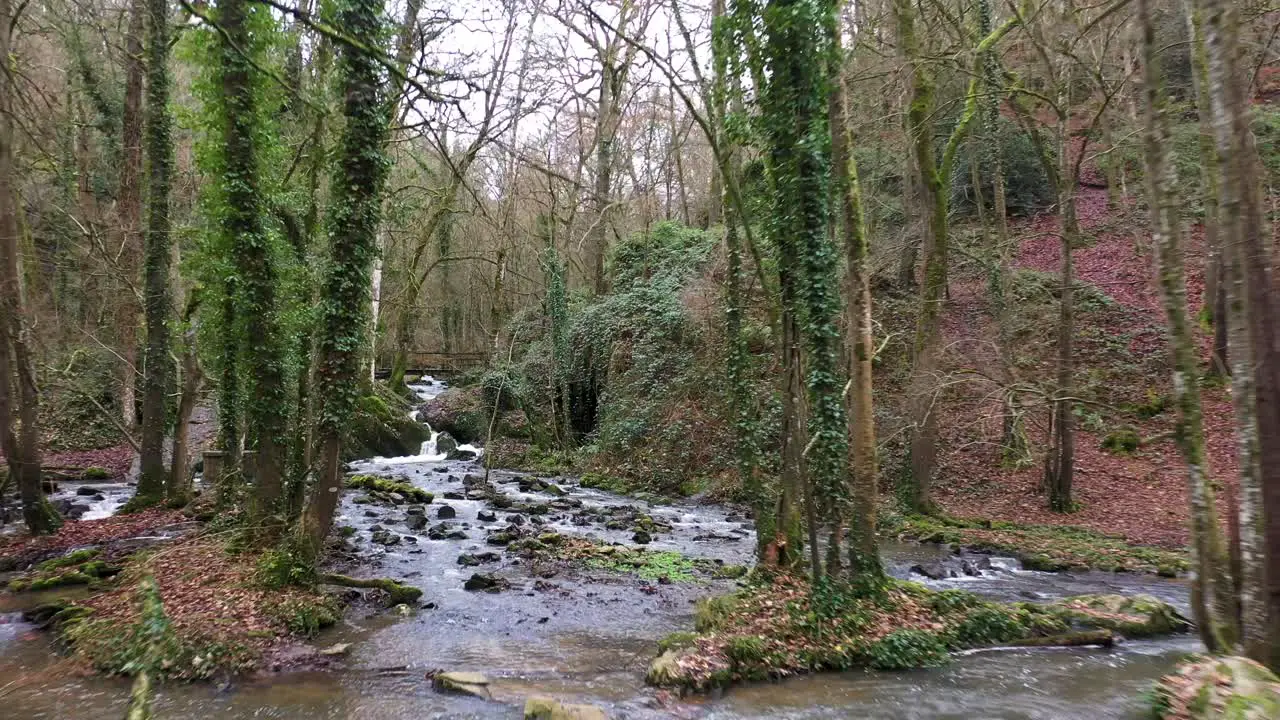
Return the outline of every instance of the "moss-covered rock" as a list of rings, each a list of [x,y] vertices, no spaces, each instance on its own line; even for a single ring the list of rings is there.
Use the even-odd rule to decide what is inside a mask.
[[[1126,637],[1135,638],[1186,632],[1192,624],[1171,605],[1150,595],[1129,596],[1110,594],[1096,594],[1065,598],[1054,603],[1051,607],[1065,618],[1086,626],[1112,630]]]
[[[434,430],[448,433],[459,442],[464,444],[483,439],[486,433],[490,418],[491,408],[487,407],[482,389],[478,387],[470,388],[451,388],[426,403],[422,409],[422,417]]]
[[[424,504],[430,504],[435,496],[430,492],[412,485],[407,481],[382,478],[371,475],[356,475],[347,479],[346,484],[348,488],[357,488],[383,494],[387,500],[394,502],[391,494],[399,495],[403,501],[407,501]]]
[[[1260,664],[1242,657],[1222,657],[1218,658],[1196,658],[1179,666],[1175,673],[1163,678],[1151,694],[1151,716],[1160,720],[1269,720],[1280,717],[1280,679]]]
[[[429,437],[429,428],[409,418],[407,406],[395,397],[389,400],[380,395],[376,394],[361,397],[347,430],[347,436],[343,446],[344,460],[352,460],[376,456],[395,457],[419,454],[422,445]]]

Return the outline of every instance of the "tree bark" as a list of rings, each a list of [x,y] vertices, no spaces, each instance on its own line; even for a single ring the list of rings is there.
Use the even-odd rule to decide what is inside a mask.
[[[341,490],[341,449],[343,433],[354,410],[371,287],[370,271],[376,254],[382,191],[388,168],[385,152],[388,118],[380,91],[379,64],[363,50],[346,44],[337,49],[343,86],[345,126],[342,132],[340,157],[330,184],[333,191],[330,215],[331,258],[322,296],[317,381],[319,416],[320,472],[299,528],[301,545],[312,559],[317,557],[331,525]],[[375,45],[379,30],[380,0],[346,0],[338,10],[337,22],[358,41]]]
[[[1143,78],[1145,101],[1145,121],[1144,146],[1147,168],[1148,201],[1155,244],[1158,283],[1169,326],[1173,364],[1173,397],[1179,413],[1174,438],[1186,465],[1195,576],[1193,610],[1202,641],[1211,654],[1230,651],[1234,643],[1234,602],[1227,574],[1228,567],[1205,448],[1196,341],[1187,309],[1179,196],[1176,192],[1176,168],[1172,159],[1174,145],[1167,114],[1168,99],[1161,84],[1151,0],[1137,0],[1143,38]]]
[[[117,202],[121,238],[120,267],[126,279],[117,302],[116,317],[119,351],[122,359],[120,400],[123,426],[132,432],[137,422],[136,394],[138,373],[137,363],[138,327],[140,311],[134,289],[138,279],[138,260],[142,253],[143,240],[141,236],[142,204],[141,179],[143,168],[142,138],[144,121],[142,104],[144,67],[143,53],[146,13],[146,0],[131,0],[129,4],[129,19],[125,39],[126,82],[121,127],[122,151]]]
[[[148,13],[146,138],[149,164],[148,193],[148,224],[145,242],[145,306],[147,342],[143,380],[143,413],[140,460],[141,471],[135,496],[130,507],[139,508],[159,502],[164,498],[167,475],[163,460],[163,446],[167,421],[167,398],[171,377],[169,320],[171,313],[170,269],[171,257],[169,206],[170,178],[173,162],[169,100],[169,7],[166,0],[147,0]]]
[[[874,346],[872,326],[869,256],[870,244],[866,232],[857,168],[851,154],[853,137],[847,105],[848,82],[844,72],[840,29],[838,24],[833,36],[833,66],[830,75],[829,113],[831,130],[832,173],[845,253],[845,327],[850,336],[848,373],[850,378],[846,404],[850,462],[850,514],[847,532],[847,554],[850,574],[865,580],[879,581],[883,576],[876,535],[877,481],[876,445],[872,385]]]
[[[39,397],[30,349],[28,311],[19,263],[19,226],[13,151],[14,70],[11,65],[12,52],[11,33],[16,20],[11,0],[0,0],[0,62],[6,65],[0,69],[0,436],[11,476],[16,479],[22,503],[24,520],[32,535],[51,533],[60,525],[60,520],[44,498],[41,483],[41,458],[38,433]],[[19,423],[14,431],[14,419]]]
[[[1253,397],[1237,422],[1242,451],[1240,512],[1241,558],[1245,577],[1242,586],[1242,630],[1246,655],[1280,671],[1280,340],[1276,331],[1277,315],[1271,275],[1272,257],[1270,238],[1264,239],[1257,155],[1252,136],[1251,119],[1236,4],[1219,0],[1198,0],[1196,7],[1203,13],[1215,140],[1223,182],[1222,200],[1223,242],[1232,254],[1234,313],[1249,344],[1251,357],[1232,346],[1233,375],[1252,375]],[[1256,461],[1248,456],[1250,449],[1256,451]]]

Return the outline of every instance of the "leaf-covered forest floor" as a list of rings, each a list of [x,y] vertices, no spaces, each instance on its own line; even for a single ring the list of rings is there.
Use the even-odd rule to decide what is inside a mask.
[[[1032,461],[1022,469],[1002,465],[1000,447],[1003,411],[1000,386],[988,371],[999,367],[996,324],[988,305],[985,278],[954,278],[943,332],[951,370],[957,381],[941,398],[942,438],[935,498],[945,513],[953,516],[1045,525],[1071,525],[1123,536],[1131,543],[1176,548],[1186,545],[1188,512],[1183,465],[1171,436],[1175,412],[1162,406],[1170,387],[1164,314],[1157,291],[1145,212],[1131,200],[1109,209],[1107,191],[1090,183],[1079,187],[1078,208],[1084,243],[1073,251],[1077,287],[1090,286],[1105,295],[1099,312],[1076,311],[1076,390],[1092,402],[1077,406],[1074,495],[1079,510],[1069,514],[1051,513],[1039,487],[1043,475],[1042,450],[1047,445],[1048,415],[1044,398],[1025,394],[1027,435],[1033,450]],[[1230,495],[1236,466],[1230,394],[1220,385],[1204,384],[1204,420],[1211,472]],[[1058,275],[1061,259],[1057,221],[1053,215],[1040,215],[1011,226],[1011,232],[1022,239],[1014,260],[1014,268]],[[1039,306],[1040,317],[1023,318],[1046,334],[1049,352],[1032,359],[1015,358],[1015,373],[1024,377],[1052,378],[1052,336],[1058,320],[1056,300]],[[1186,263],[1189,310],[1194,319],[1201,312],[1205,255],[1202,228],[1195,224],[1187,236]],[[1135,430],[1143,443],[1129,454],[1117,454],[1102,448],[1107,434],[1124,426]],[[1209,361],[1209,331],[1200,328],[1202,367]]]

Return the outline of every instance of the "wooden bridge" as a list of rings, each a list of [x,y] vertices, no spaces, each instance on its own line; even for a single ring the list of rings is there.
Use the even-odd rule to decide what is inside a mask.
[[[409,352],[407,366],[412,374],[454,374],[482,366],[487,362],[489,355],[485,352],[447,352],[414,350]],[[379,375],[384,376],[390,372],[390,367],[379,368]]]

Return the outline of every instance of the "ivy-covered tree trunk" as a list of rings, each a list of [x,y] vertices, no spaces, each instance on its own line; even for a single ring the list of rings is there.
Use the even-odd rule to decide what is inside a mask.
[[[1193,610],[1202,641],[1211,653],[1228,652],[1234,644],[1234,601],[1227,572],[1227,562],[1205,448],[1198,368],[1198,350],[1193,326],[1188,315],[1183,258],[1180,199],[1176,191],[1176,168],[1172,160],[1174,144],[1168,118],[1168,99],[1161,84],[1151,0],[1137,0],[1142,34],[1145,124],[1144,145],[1149,208],[1156,252],[1158,282],[1169,327],[1173,360],[1173,394],[1178,413],[1174,439],[1185,462],[1190,505],[1195,581],[1192,596]]]
[[[32,535],[51,533],[60,525],[61,520],[44,498],[41,485],[41,457],[39,443],[39,398],[30,343],[28,311],[19,260],[19,223],[14,171],[13,145],[14,69],[12,65],[11,34],[14,23],[12,0],[0,0],[0,62],[5,65],[0,71],[0,436],[11,476],[16,479],[22,503],[24,521]],[[19,428],[14,430],[15,419]]]
[[[869,256],[870,243],[866,233],[857,167],[852,157],[853,136],[847,109],[847,81],[843,67],[844,53],[838,24],[833,33],[832,67],[828,79],[830,85],[829,100],[833,193],[839,209],[840,229],[845,252],[845,323],[850,339],[848,351],[850,384],[846,403],[851,472],[847,551],[850,573],[864,581],[878,582],[883,576],[876,534],[877,483],[876,440],[873,406],[872,379],[874,348],[872,326]],[[837,2],[835,10],[838,18],[841,3]]]
[[[925,218],[923,281],[920,290],[920,302],[913,344],[913,362],[909,391],[911,483],[904,494],[909,507],[916,512],[928,513],[933,511],[930,488],[936,464],[938,423],[935,401],[939,389],[941,318],[946,287],[948,245],[947,200],[935,157],[932,124],[935,103],[933,78],[926,61],[922,56],[915,23],[915,10],[910,0],[894,0],[899,42],[906,61],[912,64],[913,93],[908,110],[907,123],[918,180],[921,215]]]
[[[223,227],[236,269],[236,322],[243,324],[245,370],[252,383],[243,397],[247,434],[257,449],[252,515],[259,522],[279,511],[289,412],[277,294],[279,280],[263,223],[258,148],[259,123],[252,52],[254,41],[250,28],[251,7],[247,0],[223,0],[219,3],[217,20],[220,28],[223,103],[224,187]]]
[[[362,48],[343,43],[338,52],[338,63],[343,85],[345,125],[341,136],[339,160],[330,183],[333,193],[329,219],[330,255],[322,297],[318,376],[320,473],[307,506],[301,528],[303,546],[312,558],[317,555],[332,523],[341,489],[341,439],[357,402],[371,284],[370,273],[377,250],[377,236],[381,206],[381,195],[388,167],[384,147],[388,119],[381,90],[379,63],[368,53],[379,44],[381,0],[345,0],[334,19]]]
[[[813,577],[823,575],[816,540],[818,520],[813,486],[806,476],[806,391],[803,350],[823,355],[809,358],[817,368],[809,381],[814,408],[815,451],[820,444],[824,454],[844,436],[843,412],[837,395],[834,409],[826,392],[835,357],[828,351],[834,339],[826,336],[811,341],[815,320],[825,334],[834,303],[819,277],[815,286],[807,273],[825,271],[823,259],[810,263],[810,255],[824,252],[820,246],[826,242],[825,140],[824,103],[822,88],[825,61],[822,34],[826,24],[825,7],[815,0],[773,0],[764,9],[765,54],[770,74],[762,99],[762,111],[773,190],[767,227],[776,249],[782,323],[783,406],[781,490],[773,543],[764,560],[785,565],[798,562],[804,543],[802,528],[807,526]],[[836,461],[829,456],[813,466],[822,474],[822,491],[829,491]],[[830,436],[832,422],[839,420],[838,440]],[[839,443],[839,465],[844,463],[845,444]],[[801,524],[801,501],[806,522]],[[817,318],[808,316],[818,307]]]
[[[146,139],[149,173],[148,181],[147,226],[145,241],[145,310],[147,339],[143,380],[143,412],[140,460],[141,471],[135,497],[130,503],[134,507],[144,507],[163,499],[167,476],[163,460],[163,448],[167,419],[167,398],[171,377],[169,320],[171,312],[170,269],[171,250],[169,208],[170,176],[173,163],[169,101],[169,8],[167,0],[147,0],[148,39],[147,46],[147,82]]]

